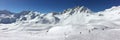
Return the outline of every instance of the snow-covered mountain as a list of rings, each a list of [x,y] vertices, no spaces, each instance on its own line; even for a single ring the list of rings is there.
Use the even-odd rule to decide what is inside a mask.
[[[75,8],[72,9],[68,9],[61,13],[55,13],[54,11],[53,13],[47,13],[47,14],[43,14],[38,12],[35,12],[35,11],[23,11],[19,13],[12,13],[8,11],[0,11],[1,18],[3,18],[4,20],[7,20],[7,21],[2,21],[2,22],[0,22],[0,23],[3,23],[4,24],[5,23],[5,24],[14,23],[19,21],[29,21],[29,22],[31,21],[34,20],[36,23],[42,23],[42,24],[56,24],[56,23],[59,23],[59,21],[64,21],[69,18],[70,16],[78,15],[78,16],[82,14],[90,15],[90,13],[92,13],[92,11],[90,10],[89,9],[84,7],[84,6],[80,7],[79,6]],[[10,20],[15,20],[12,22]],[[9,20],[8,19],[9,19]],[[36,21],[35,21],[36,20]]]
[[[3,37],[6,36],[7,36],[8,39],[15,40],[21,40],[22,37],[22,40],[119,40],[120,34],[119,36],[120,30],[120,6],[115,6],[111,8],[107,9],[103,11],[98,12],[94,12],[87,8],[83,6],[78,6],[78,7],[66,9],[65,11],[57,13],[57,12],[46,13],[46,14],[38,12],[32,11],[23,11],[19,13],[13,13],[5,10],[1,11],[0,12],[0,39],[7,40],[7,39]],[[20,34],[22,35],[17,35]],[[4,38],[1,38],[2,37]]]

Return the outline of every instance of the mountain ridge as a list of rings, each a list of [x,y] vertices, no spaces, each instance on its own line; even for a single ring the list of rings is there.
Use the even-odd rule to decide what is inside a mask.
[[[102,12],[100,11],[100,12],[97,12],[97,14],[91,11],[91,10],[83,6],[78,6],[74,8],[70,8],[60,13],[57,13],[57,12],[51,12],[51,13],[43,14],[44,13],[36,12],[36,11],[23,11],[19,13],[13,13],[6,10],[0,11],[0,14],[1,16],[0,16],[0,20],[3,20],[3,21],[0,22],[1,23],[3,22],[4,25],[4,22],[5,22],[5,24],[14,23],[18,21],[28,21],[29,20],[30,21],[30,20],[39,20],[35,22],[38,23],[40,22],[40,23],[46,24],[47,23],[47,24],[55,24],[60,22],[61,23],[61,22],[64,22],[66,19],[69,19],[69,20],[71,19],[70,17],[74,17],[75,15],[76,15],[76,17],[75,16],[76,20],[81,20],[81,19],[79,19],[80,16],[82,17],[82,14],[84,16],[86,15],[86,16],[89,16],[95,14],[97,15],[97,14],[103,15],[103,13],[108,13],[110,10],[113,10],[113,9],[119,10],[118,8],[119,8],[119,6],[115,6],[109,9],[107,9],[105,11]],[[9,20],[14,20],[14,21],[9,21]],[[74,21],[74,20],[71,20],[71,21]],[[6,20],[6,21],[4,21],[4,20]],[[42,20],[41,22],[40,20]],[[118,13],[118,11],[117,12]],[[3,20],[3,19],[5,19]],[[10,19],[8,20],[8,19]],[[6,22],[6,21],[8,21]],[[112,11],[111,11],[112,12]],[[101,13],[102,13],[102,14]],[[8,23],[7,23],[8,22]]]

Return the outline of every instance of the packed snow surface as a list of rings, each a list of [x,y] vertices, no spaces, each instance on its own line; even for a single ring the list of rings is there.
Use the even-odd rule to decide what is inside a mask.
[[[46,14],[38,12],[30,11],[24,11],[20,13],[15,14],[5,10],[1,11],[0,12],[0,40],[120,40],[120,6],[115,6],[111,8],[107,9],[103,11],[97,12],[93,12],[87,8],[86,9],[83,5],[82,7],[77,7],[72,9],[68,9],[63,12],[58,13],[52,12],[54,13],[48,13]]]

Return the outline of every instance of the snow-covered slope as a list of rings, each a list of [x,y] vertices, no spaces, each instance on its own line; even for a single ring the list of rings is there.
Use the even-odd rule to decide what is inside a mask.
[[[92,13],[89,9],[82,6],[83,7],[78,7],[74,9],[70,9],[68,10],[70,11],[66,11],[65,15],[64,13],[63,16],[70,16],[68,17],[62,21],[62,24],[82,24],[88,21],[86,20],[89,20],[89,16],[93,15],[90,13]],[[66,12],[70,12],[68,13]]]
[[[8,11],[0,11],[0,24],[1,22],[0,27],[0,39],[5,40],[119,40],[120,38],[120,26],[119,28],[120,24],[120,6],[115,6],[111,8],[107,9],[103,11],[97,12],[95,13],[93,12],[89,9],[83,6],[81,7],[77,7],[70,9],[68,9],[60,13],[55,13],[55,12],[44,14],[39,12],[31,11],[24,11],[20,13],[12,13]]]

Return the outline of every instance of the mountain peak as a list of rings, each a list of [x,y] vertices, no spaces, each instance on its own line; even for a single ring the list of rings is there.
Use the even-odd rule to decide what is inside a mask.
[[[120,6],[114,6],[110,8],[105,10],[106,11],[113,11],[120,10]]]
[[[64,11],[63,13],[72,15],[72,14],[85,13],[89,13],[93,12],[89,9],[83,6],[78,6],[72,9],[70,8]]]
[[[0,14],[7,14],[5,15],[13,14],[13,13],[7,10],[0,10]]]
[[[74,8],[74,10],[79,12],[88,13],[92,11],[86,7],[82,6],[76,6],[78,7]]]

